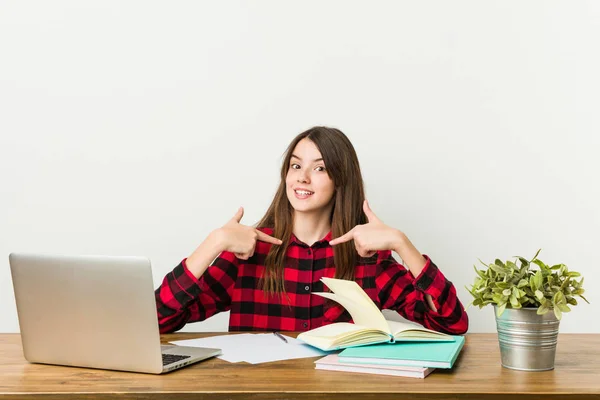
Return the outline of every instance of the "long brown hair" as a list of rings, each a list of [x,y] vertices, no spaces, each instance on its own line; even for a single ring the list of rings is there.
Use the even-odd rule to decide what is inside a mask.
[[[367,219],[362,207],[365,198],[363,181],[357,156],[354,147],[344,133],[334,128],[317,126],[297,135],[288,146],[281,169],[281,181],[273,200],[266,213],[256,226],[260,228],[273,228],[273,236],[283,241],[282,246],[272,246],[265,260],[265,273],[261,278],[261,285],[266,293],[281,294],[285,292],[283,271],[286,263],[286,256],[293,229],[293,210],[286,194],[286,179],[292,154],[297,144],[303,139],[309,139],[314,143],[322,155],[328,175],[332,179],[335,188],[331,218],[332,237],[336,238],[346,233],[357,225],[366,223]],[[354,280],[354,272],[357,256],[353,241],[334,246],[335,278]]]

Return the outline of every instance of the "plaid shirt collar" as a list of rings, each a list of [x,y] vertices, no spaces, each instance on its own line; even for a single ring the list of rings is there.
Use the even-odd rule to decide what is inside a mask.
[[[294,244],[304,248],[315,247],[325,247],[329,245],[329,241],[332,240],[332,231],[329,231],[322,239],[316,242],[311,246],[309,246],[296,237],[296,235],[292,233],[290,244]]]

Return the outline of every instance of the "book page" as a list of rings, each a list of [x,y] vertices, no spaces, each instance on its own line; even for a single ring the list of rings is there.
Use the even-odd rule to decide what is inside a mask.
[[[357,324],[343,322],[339,322],[322,326],[299,334],[297,338],[304,342],[320,349],[328,351],[362,344],[381,343],[390,343],[390,335],[377,329],[368,328]]]
[[[401,338],[405,336],[413,338],[418,338],[429,339],[433,340],[437,339],[450,341],[454,340],[452,336],[425,328],[417,324],[413,323],[409,323],[396,321],[387,320],[392,333],[395,338]]]
[[[380,330],[391,335],[391,331],[387,321],[379,309],[358,284],[353,281],[342,280],[330,278],[322,278],[323,283],[335,293],[321,293],[313,292],[313,293],[337,302],[343,306],[350,314],[353,320],[356,324],[371,328]]]
[[[303,337],[310,336],[316,337],[320,339],[334,340],[340,337],[348,335],[362,331],[367,328],[360,325],[342,322],[325,325],[306,332],[302,332],[298,337],[303,336]]]

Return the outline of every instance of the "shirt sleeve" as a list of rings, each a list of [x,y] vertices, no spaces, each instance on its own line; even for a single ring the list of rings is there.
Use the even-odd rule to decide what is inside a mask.
[[[185,259],[169,273],[165,276],[161,285],[155,292],[160,333],[169,333],[181,329],[186,323],[191,322],[201,321],[219,312],[229,310],[231,306],[231,295],[237,278],[238,266],[238,260],[232,252],[222,252],[198,280],[188,269]]]
[[[442,273],[434,263],[425,254],[426,264],[420,275],[415,278],[411,272],[393,258],[390,251],[379,252],[378,263],[378,273],[376,279],[376,283],[379,299],[383,309],[391,309],[396,311],[406,319],[419,323],[427,328],[450,334],[464,334],[468,328],[468,317],[463,306],[457,296],[455,287]],[[430,295],[437,311],[433,311],[429,306],[425,298],[425,294]]]

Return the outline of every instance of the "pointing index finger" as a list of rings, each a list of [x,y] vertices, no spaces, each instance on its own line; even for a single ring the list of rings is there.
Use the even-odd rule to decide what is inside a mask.
[[[333,246],[338,244],[347,242],[353,239],[354,233],[354,228],[345,234],[337,238],[330,241],[329,244]]]
[[[258,235],[258,240],[269,243],[279,245],[283,244],[281,240],[271,236],[257,229],[256,231]]]

